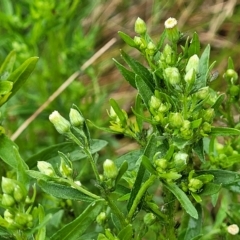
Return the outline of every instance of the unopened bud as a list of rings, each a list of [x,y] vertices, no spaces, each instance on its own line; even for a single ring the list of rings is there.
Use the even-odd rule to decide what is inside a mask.
[[[106,159],[103,164],[104,176],[108,179],[115,179],[117,177],[118,171],[118,170],[115,164],[112,160]]]
[[[16,184],[14,180],[8,178],[2,177],[2,182],[1,184],[3,193],[10,194],[11,196],[12,192],[13,194],[14,188]]]
[[[195,192],[196,192],[202,188],[203,184],[203,183],[202,181],[198,179],[192,178],[189,182],[188,187],[190,191]]]
[[[144,217],[144,221],[145,225],[150,226],[156,221],[156,216],[152,213],[147,213]]]
[[[20,186],[16,185],[14,189],[14,191],[13,196],[16,202],[20,202],[24,200],[25,200],[25,194],[23,190],[22,190]]]
[[[175,18],[171,18],[171,17],[166,20],[164,26],[165,24],[165,27],[168,39],[172,42],[176,43],[179,40],[180,36],[179,29],[178,31],[177,24],[177,20]]]
[[[142,19],[138,17],[135,23],[135,32],[141,35],[145,34],[147,30],[146,24]]]
[[[228,82],[232,84],[236,84],[238,79],[238,75],[236,71],[232,69],[228,69],[224,74],[223,76]]]
[[[204,87],[200,89],[198,90],[200,91],[196,92],[196,94],[197,98],[202,100],[206,98],[209,94],[209,87]]]
[[[185,68],[186,73],[190,71],[192,69],[194,69],[197,74],[199,71],[199,58],[195,53],[194,55],[190,57],[186,66],[186,70]]]
[[[152,95],[150,101],[149,106],[152,107],[154,109],[158,109],[160,106],[161,102],[157,97],[153,96]]]
[[[169,67],[164,70],[164,75],[167,81],[172,85],[176,85],[180,83],[181,77],[178,69],[174,67]]]
[[[168,166],[168,161],[166,159],[163,158],[155,160],[155,162],[154,162],[156,166],[156,167],[160,167],[162,169],[166,169]]]
[[[15,203],[15,202],[14,198],[10,195],[4,193],[2,196],[2,205],[6,207],[10,207],[14,205]]]
[[[186,74],[184,77],[185,82],[189,85],[192,85],[195,81],[196,77],[196,73],[194,69],[195,68],[191,68]]]
[[[181,171],[185,169],[187,165],[189,156],[187,156],[189,155],[183,152],[179,152],[175,154],[174,157],[174,162],[176,170],[180,172]]]
[[[69,121],[68,121],[59,114],[58,111],[54,111],[49,117],[49,119],[53,124],[57,131],[61,134],[65,134],[71,131],[70,130],[71,125]]]
[[[57,176],[53,167],[50,163],[43,161],[38,161],[37,166],[40,172],[50,177],[54,177]]]
[[[106,213],[104,212],[102,212],[97,216],[96,221],[99,225],[103,225],[106,219]]]
[[[75,109],[71,108],[70,110],[69,117],[71,124],[75,127],[81,127],[83,125],[84,121],[84,119],[82,115]]]
[[[202,113],[203,120],[209,123],[211,123],[214,117],[215,112],[213,108],[210,108],[206,110],[203,110],[203,115]]]
[[[68,178],[70,177],[71,179],[73,171],[71,167],[68,165],[67,165],[65,161],[61,158],[61,163],[59,169],[59,170],[63,177]]]
[[[176,113],[170,113],[169,116],[169,123],[172,128],[181,128],[184,122],[184,120],[182,114],[178,112],[174,112]]]
[[[4,212],[4,218],[8,223],[12,224],[14,221],[14,216],[7,208]]]

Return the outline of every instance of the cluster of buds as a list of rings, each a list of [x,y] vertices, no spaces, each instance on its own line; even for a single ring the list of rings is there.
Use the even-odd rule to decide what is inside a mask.
[[[151,58],[156,54],[157,50],[157,49],[156,45],[155,45],[147,34],[147,30],[146,23],[142,19],[138,17],[135,23],[135,32],[140,35],[139,36],[135,36],[134,39],[135,47],[146,56],[147,56]]]
[[[149,102],[149,108],[154,120],[155,121],[163,126],[165,126],[167,123],[167,116],[171,108],[171,104],[163,100],[160,100],[159,96],[158,95],[157,97],[158,93],[156,90],[155,95],[152,96]]]
[[[182,177],[182,176],[181,172],[185,170],[187,166],[189,157],[185,152],[178,151],[180,152],[175,152],[170,160],[168,160],[165,158],[156,158],[154,161],[154,165],[159,177],[167,181],[174,181]]]
[[[188,179],[184,181],[181,182],[181,187],[184,192],[186,192],[190,193],[195,200],[197,202],[201,202],[202,200],[200,196],[199,195],[203,189],[204,185],[212,181],[214,177],[214,176],[210,174],[206,174],[197,176],[194,176],[195,173],[193,169],[192,171],[189,172]]]
[[[231,167],[234,163],[238,162],[240,160],[234,158],[234,156],[238,156],[238,151],[234,150],[229,141],[229,143],[222,144],[216,141],[215,142],[215,148],[216,152],[214,154],[210,155],[210,160],[212,167],[214,167],[224,169]],[[230,157],[232,158],[229,158]]]
[[[238,77],[238,75],[236,71],[232,69],[228,69],[224,74],[223,76],[226,80],[228,82],[228,86],[227,93],[229,93],[230,97],[232,102],[237,102],[239,100],[240,96],[240,87]]]
[[[54,111],[51,115],[50,113],[49,119],[53,124],[56,129],[60,134],[67,135],[71,132],[71,127],[82,128],[85,120],[78,110],[74,109],[76,108],[71,108],[70,110],[69,117],[70,121],[69,121],[60,115],[58,111]]]
[[[2,177],[2,184],[1,182],[2,189],[3,195],[2,193],[1,202],[2,206],[6,209],[4,212],[4,219],[6,223],[7,228],[16,229],[20,229],[22,230],[31,228],[33,225],[33,218],[31,214],[30,213],[31,207],[29,207],[25,212],[25,209],[21,206],[24,206],[30,204],[34,202],[34,199],[30,199],[27,195],[27,191],[23,185],[17,181],[13,179]]]

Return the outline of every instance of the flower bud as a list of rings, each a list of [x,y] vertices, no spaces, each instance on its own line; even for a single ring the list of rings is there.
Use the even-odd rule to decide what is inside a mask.
[[[207,123],[209,122],[205,122],[202,124],[202,128],[205,134],[206,133],[210,133],[211,132],[211,128],[212,128],[211,124]]]
[[[177,20],[174,18],[169,18],[164,22],[166,23],[164,23],[168,39],[172,42],[176,43],[180,38],[180,34],[177,27]]]
[[[181,128],[184,122],[184,120],[181,113],[177,112],[173,113],[171,112],[169,115],[169,123],[172,128]]]
[[[135,23],[135,32],[141,35],[145,34],[147,30],[146,24],[142,19],[138,17]]]
[[[224,74],[223,76],[228,82],[232,84],[236,84],[238,79],[238,75],[237,72],[232,69],[228,69]]]
[[[104,176],[108,179],[115,179],[117,177],[118,171],[118,170],[115,164],[112,160],[106,159],[103,164]]]
[[[149,106],[152,107],[154,109],[158,109],[160,106],[161,102],[158,98],[153,95],[153,97],[152,95],[150,101]]]
[[[138,36],[135,36],[134,38],[134,42],[136,45],[136,46],[140,47],[142,43],[142,38]]]
[[[156,166],[157,167],[158,167],[164,170],[165,169],[168,167],[168,161],[166,159],[162,158],[160,159],[158,159],[154,161],[154,162]]]
[[[40,172],[50,177],[54,177],[57,176],[53,167],[50,163],[43,161],[38,161],[37,166]]]
[[[51,115],[50,113],[49,119],[53,124],[57,131],[61,134],[65,134],[69,132],[70,132],[70,128],[71,126],[69,121],[68,121],[59,114],[58,111],[54,111]]]
[[[13,196],[16,202],[20,202],[24,200],[25,200],[25,194],[23,190],[22,190],[20,186],[16,185],[14,189]]]
[[[1,184],[3,193],[5,193],[11,195],[13,193],[15,185],[16,185],[15,181],[12,181],[14,180],[8,178],[2,177],[2,182]]]
[[[82,115],[75,109],[71,108],[70,110],[69,117],[70,121],[72,125],[72,126],[77,127],[82,127],[84,122],[84,119]]]
[[[231,85],[229,89],[229,93],[232,98],[233,96],[233,98],[238,96],[240,93],[240,86],[236,85]]]
[[[209,123],[212,123],[215,113],[214,109],[212,108],[208,108],[210,109],[204,110],[202,111],[203,115],[202,113],[203,120]]]
[[[239,233],[239,229],[238,225],[234,224],[232,224],[228,226],[227,229],[228,233],[232,235],[237,235]]]
[[[195,81],[196,78],[196,74],[194,68],[191,68],[186,74],[184,77],[185,82],[189,85],[192,85]]]
[[[204,87],[200,89],[198,90],[200,91],[196,92],[196,97],[201,100],[205,99],[209,94],[209,87]]]
[[[190,57],[187,64],[185,69],[186,73],[190,71],[192,69],[194,69],[196,74],[197,73],[199,72],[199,58],[195,53],[194,55]]]
[[[65,161],[61,158],[61,163],[59,169],[59,170],[63,177],[67,178],[71,178],[72,176],[73,171],[71,167],[68,165],[67,165]]]
[[[102,212],[97,216],[96,221],[99,225],[103,225],[106,219],[106,213],[104,212]]]
[[[144,219],[144,224],[148,226],[151,226],[156,220],[156,216],[152,213],[147,213],[144,217],[143,221]]]
[[[164,72],[165,79],[172,85],[176,85],[180,83],[181,77],[178,69],[174,67],[169,67],[165,69]]]
[[[14,198],[10,195],[4,193],[2,196],[2,205],[6,207],[10,207],[14,205],[15,203],[15,202]]]
[[[175,154],[173,158],[173,159],[175,166],[176,170],[180,172],[181,171],[185,169],[187,165],[189,156],[187,156],[189,155],[183,152],[179,152]]]
[[[196,192],[202,188],[203,184],[203,183],[202,181],[198,179],[192,178],[189,182],[188,187],[190,191],[195,192]]]
[[[156,51],[156,47],[154,43],[153,42],[149,42],[147,46],[146,53],[151,56],[153,56],[154,55]]]
[[[164,61],[168,64],[166,65],[171,65],[175,63],[175,55],[170,45],[166,44],[163,50],[162,59]]]
[[[23,227],[26,227],[29,222],[32,222],[33,218],[32,215],[25,213],[17,213],[15,216],[15,217],[14,221],[18,224]]]
[[[10,224],[12,224],[14,221],[14,216],[7,208],[4,212],[4,219]]]

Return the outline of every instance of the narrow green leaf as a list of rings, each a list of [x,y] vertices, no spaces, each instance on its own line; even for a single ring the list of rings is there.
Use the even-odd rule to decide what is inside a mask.
[[[80,215],[74,220],[62,228],[52,236],[49,238],[52,240],[60,240],[58,239],[65,240],[75,240],[79,238],[95,220],[98,215],[100,212],[105,201],[101,200],[96,200],[89,205],[84,212]]]
[[[132,240],[133,236],[133,232],[132,225],[130,224],[128,225],[122,229],[119,233],[117,237],[119,238],[117,239]]]
[[[128,211],[130,209],[139,190],[142,184],[143,178],[144,180],[145,168],[142,162],[139,168],[135,182],[131,192],[130,198],[128,202],[127,207]],[[154,135],[152,135],[145,149],[143,154],[151,160],[159,147],[158,144],[158,140],[156,136]]]
[[[204,184],[203,189],[199,195],[204,196],[208,196],[213,195],[219,192],[221,188],[221,185],[213,183],[206,183],[208,184]]]
[[[150,108],[149,106],[149,102],[151,98],[151,96],[153,96],[154,95],[152,91],[146,83],[140,76],[136,76],[136,85],[140,95],[141,96],[143,101],[144,101],[144,103],[148,110]]]
[[[165,39],[166,39],[166,31],[164,28],[164,31],[163,31],[157,44],[157,49],[160,49],[161,48],[163,44]]]
[[[136,47],[136,45],[133,39],[128,35],[120,31],[118,31],[119,36],[123,39],[122,40],[130,46],[132,47]]]
[[[191,126],[194,130],[194,128],[198,128],[201,124],[202,122],[202,118],[198,119],[197,119],[191,122]]]
[[[0,95],[4,95],[9,93],[10,92],[11,92],[13,85],[13,83],[9,81],[0,81]]]
[[[52,182],[48,181],[40,180],[39,179],[38,184],[42,189],[45,192],[55,197],[63,199],[68,199],[76,201],[80,201],[91,202],[96,199],[82,193],[76,189],[73,188],[68,186]]]
[[[233,61],[231,57],[229,57],[228,60],[228,69],[233,69],[234,71],[234,65]]]
[[[134,116],[136,116],[136,120],[138,127],[139,131],[141,131],[143,126],[143,119],[140,117],[138,116],[143,116],[143,104],[141,96],[138,93],[136,98],[134,112],[135,112],[138,114]],[[135,80],[134,81],[135,83]]]
[[[195,32],[193,35],[193,37],[191,41],[190,40],[190,45],[188,49],[188,57],[190,57],[194,55],[194,54],[199,55],[200,51],[200,43],[199,38],[197,33]]]
[[[10,97],[12,97],[20,88],[26,81],[34,69],[36,64],[38,60],[38,57],[32,57],[28,59],[22,64],[22,65],[15,70],[13,72],[8,78],[7,80],[12,82],[14,83],[13,86],[12,93]]]
[[[193,218],[198,219],[198,213],[195,207],[194,207],[192,203],[184,192],[174,183],[169,183],[165,182],[164,184],[168,190],[172,192],[176,197],[180,203],[181,205],[189,215]]]
[[[201,56],[199,62],[199,72],[198,74],[199,76],[196,81],[196,85],[195,83],[197,89],[207,86],[206,85],[208,73],[209,62],[210,52],[210,45],[207,45],[207,46]]]
[[[0,158],[7,164],[14,169],[17,170],[18,166],[18,161],[17,161],[15,152],[14,148],[18,149],[17,145],[6,136],[7,135],[2,134],[1,136],[0,134]]]
[[[197,155],[202,163],[203,163],[205,162],[205,158],[203,144],[203,139],[200,140],[194,145],[193,150]]]
[[[200,204],[198,204],[197,203],[196,208],[198,214],[198,218],[197,219],[192,217],[189,218],[189,220],[185,236],[184,235],[184,240],[191,240],[195,238],[197,236],[201,234],[202,228],[202,208]]]
[[[6,80],[9,76],[11,73],[12,72],[16,57],[16,53],[14,50],[10,52],[6,58],[1,66],[0,71],[0,80]]]
[[[133,87],[136,88],[135,79],[135,73],[131,71],[126,68],[116,60],[114,59],[112,60],[116,63],[115,64],[119,70],[120,72],[128,83]]]
[[[156,171],[149,159],[145,156],[143,154],[142,159],[142,163],[145,168],[151,173],[156,175]]]
[[[121,166],[119,170],[118,174],[115,180],[115,184],[117,184],[123,175],[127,170],[128,169],[128,165],[127,161],[124,161]]]
[[[153,77],[150,71],[145,67],[134,59],[132,58],[123,51],[121,51],[121,54],[126,63],[130,66],[132,70],[144,80],[148,87],[149,88],[153,91],[154,89],[154,82]]]
[[[223,94],[220,94],[212,107],[212,109],[213,107],[216,112],[224,100],[225,96],[224,92]]]
[[[211,130],[211,135],[218,136],[227,136],[240,135],[240,131],[239,129],[224,127],[212,127]]]

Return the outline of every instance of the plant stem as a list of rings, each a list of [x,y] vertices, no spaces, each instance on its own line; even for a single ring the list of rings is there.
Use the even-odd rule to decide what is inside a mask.
[[[122,228],[126,226],[128,222],[126,221],[125,217],[121,211],[119,209],[114,203],[108,193],[105,193],[105,200],[108,202],[109,206],[113,212],[118,218],[122,226]]]
[[[138,192],[138,194],[136,196],[130,209],[127,217],[127,218],[130,222],[136,210],[139,203],[140,203],[141,199],[147,190],[153,183],[157,177],[156,175],[151,175],[149,179],[143,184]]]
[[[101,197],[94,194],[83,188],[77,184],[73,181],[67,181],[69,180],[65,181],[71,184],[70,185],[84,194],[91,197],[95,199],[100,199]]]

